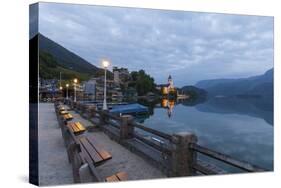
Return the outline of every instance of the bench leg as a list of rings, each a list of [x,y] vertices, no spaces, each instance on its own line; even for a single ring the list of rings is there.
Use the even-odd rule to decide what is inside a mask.
[[[89,167],[87,163],[83,164],[79,169],[79,175],[81,183],[92,182],[93,180],[91,173],[89,169]]]
[[[72,164],[73,179],[74,183],[81,183],[80,174],[79,169],[80,171],[80,165],[81,165],[78,160],[77,157],[73,157]]]
[[[73,179],[74,183],[81,183],[80,177],[80,173],[79,170],[81,166],[81,164],[82,164],[80,159],[79,152],[77,150],[77,144],[73,143],[72,145],[71,143],[67,149],[68,153],[68,158],[70,163],[71,161],[72,167]]]
[[[69,163],[70,163],[74,160],[74,156],[76,151],[75,151],[77,146],[76,145],[75,143],[72,143],[68,145],[67,148],[67,152]]]
[[[66,131],[64,127],[61,127],[61,132],[64,143],[64,144],[67,149],[67,138]]]

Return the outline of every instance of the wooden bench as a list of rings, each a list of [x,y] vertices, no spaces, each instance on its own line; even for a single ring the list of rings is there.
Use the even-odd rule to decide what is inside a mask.
[[[58,112],[60,113],[58,114],[63,115],[70,113],[69,112],[65,110],[63,110]]]
[[[69,122],[68,124],[67,122],[67,128],[73,133],[75,134],[73,135],[77,135],[81,134],[86,131],[86,128],[79,122]]]
[[[119,172],[115,174],[105,178],[106,179],[101,178],[101,177],[96,168],[90,161],[86,161],[88,162],[84,164],[79,168],[79,181],[77,182],[84,182],[82,183],[89,182],[93,182],[91,181],[98,182],[111,182],[124,181],[128,180],[128,174],[124,172]]]
[[[85,132],[86,130],[86,128],[79,122],[65,122],[61,119],[63,118],[61,116],[59,122],[60,125],[62,136],[64,140],[64,141],[66,148],[73,139],[72,137],[71,139],[71,134],[68,133],[69,131],[76,136],[81,134]]]
[[[81,134],[86,131],[85,127],[79,122],[75,122],[73,123],[71,122],[66,125],[67,128],[66,133],[68,138],[67,139],[67,147],[72,144],[74,143],[79,145],[80,149],[79,151],[81,155],[81,162],[85,164],[87,158],[89,160],[96,166],[97,166],[112,158],[112,157],[109,152],[108,152],[102,148],[94,138],[92,135],[85,136]]]
[[[67,110],[62,106],[59,106],[58,109],[59,113],[61,111]]]
[[[81,154],[82,160],[85,164],[86,160],[86,159],[92,161],[95,166],[98,166],[102,164],[108,160],[112,158],[111,154],[102,148],[98,143],[93,137],[94,136],[89,136],[87,137],[83,137],[79,138],[79,142],[81,147]]]
[[[66,114],[62,116],[64,122],[65,121],[69,121],[73,119],[73,116],[69,113],[67,114]]]
[[[128,174],[124,172],[120,172],[115,174],[111,176],[110,176],[105,179],[106,182],[113,182],[120,181],[124,181],[128,179]]]
[[[69,158],[69,162],[73,163],[72,164],[74,182],[93,182],[91,181],[98,182],[105,181],[109,182],[114,181],[122,181],[127,180],[128,177],[126,173],[122,172],[116,174],[106,178],[106,179],[101,178],[97,171],[96,167],[101,165],[112,158],[111,154],[104,149],[100,146],[92,135],[85,136],[83,135],[75,135],[71,127],[67,125],[68,133],[72,139],[72,143],[68,144],[67,151]]]
[[[68,114],[60,115],[57,116],[57,117],[59,124],[59,125],[62,129],[62,132],[64,128],[65,130],[64,126],[65,128],[65,124],[66,126],[69,120],[70,122],[73,118],[73,117],[69,112]]]
[[[61,111],[66,109],[61,105],[56,105],[55,108],[56,113],[60,112]]]

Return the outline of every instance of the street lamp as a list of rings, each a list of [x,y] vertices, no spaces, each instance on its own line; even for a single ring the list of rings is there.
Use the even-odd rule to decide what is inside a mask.
[[[74,102],[76,102],[76,85],[78,81],[78,79],[76,78],[72,81],[74,81]]]
[[[104,95],[103,106],[103,110],[107,110],[109,108],[107,108],[106,93],[106,75],[107,69],[110,63],[109,61],[105,60],[103,60],[102,63],[102,65],[105,71],[104,82]]]
[[[62,98],[63,96],[63,92],[62,94],[63,87],[61,85],[59,88]]]
[[[66,97],[68,100],[68,92],[69,84],[66,84]]]

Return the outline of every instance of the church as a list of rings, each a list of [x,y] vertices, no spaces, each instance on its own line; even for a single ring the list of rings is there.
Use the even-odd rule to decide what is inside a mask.
[[[176,97],[177,95],[177,91],[175,87],[174,88],[174,84],[171,76],[170,74],[168,78],[168,83],[166,84],[162,84],[157,86],[157,87],[161,92],[161,94],[165,97]]]

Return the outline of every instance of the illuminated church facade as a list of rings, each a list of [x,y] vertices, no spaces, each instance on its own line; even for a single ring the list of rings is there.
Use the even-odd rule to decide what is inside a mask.
[[[157,86],[158,88],[161,92],[162,96],[167,97],[176,97],[177,95],[177,91],[174,85],[171,75],[169,75],[168,79],[168,83],[166,84],[162,84]]]

